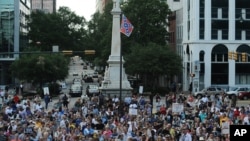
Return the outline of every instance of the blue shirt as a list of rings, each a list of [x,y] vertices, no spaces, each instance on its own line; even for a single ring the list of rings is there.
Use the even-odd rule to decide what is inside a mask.
[[[86,136],[95,134],[94,133],[94,130],[91,128],[86,128],[85,127],[84,132],[83,134]]]

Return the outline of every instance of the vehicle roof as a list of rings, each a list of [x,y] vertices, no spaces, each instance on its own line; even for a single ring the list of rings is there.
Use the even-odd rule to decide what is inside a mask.
[[[96,88],[97,87],[98,89],[98,85],[92,84],[88,85],[89,87],[90,88]]]

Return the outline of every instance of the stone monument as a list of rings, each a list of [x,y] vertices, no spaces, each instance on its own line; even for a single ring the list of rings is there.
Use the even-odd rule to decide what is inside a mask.
[[[127,96],[131,96],[131,93],[132,89],[130,83],[127,79],[127,75],[125,74],[125,70],[123,67],[124,61],[121,55],[121,43],[120,22],[120,17],[121,13],[120,4],[120,0],[113,0],[113,8],[111,12],[113,16],[112,30],[111,53],[107,62],[108,62],[109,66],[106,66],[104,76],[104,80],[103,80],[100,88],[101,92],[105,95],[109,94],[111,97],[115,95],[119,97],[123,98]]]

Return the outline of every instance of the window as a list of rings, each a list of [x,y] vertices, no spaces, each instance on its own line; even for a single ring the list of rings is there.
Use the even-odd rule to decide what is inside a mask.
[[[205,30],[204,29],[205,23],[204,25],[204,20],[200,20],[200,29],[199,33],[200,31],[199,35],[200,34],[199,38],[202,39],[204,39]]]

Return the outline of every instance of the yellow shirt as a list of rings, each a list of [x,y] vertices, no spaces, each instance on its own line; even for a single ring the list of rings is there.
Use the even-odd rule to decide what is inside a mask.
[[[71,128],[75,128],[75,126],[72,122],[70,125]]]
[[[175,131],[172,127],[170,130],[170,134],[173,139],[175,136]]]
[[[222,125],[222,121],[228,122],[229,120],[229,119],[226,115],[225,117],[221,116],[220,119],[220,127]]]
[[[35,128],[41,128],[42,127],[42,123],[40,122],[36,122],[35,124]]]

